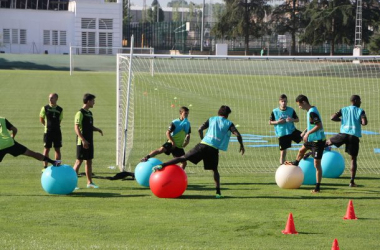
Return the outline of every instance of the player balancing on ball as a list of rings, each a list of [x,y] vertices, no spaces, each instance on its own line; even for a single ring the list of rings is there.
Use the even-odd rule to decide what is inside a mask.
[[[196,164],[203,160],[205,170],[211,170],[215,173],[213,175],[216,187],[216,198],[222,198],[220,187],[220,176],[218,170],[219,154],[219,150],[227,151],[231,132],[235,135],[240,144],[240,148],[239,152],[243,155],[245,151],[242,138],[239,132],[231,121],[227,119],[232,110],[227,106],[221,106],[218,112],[218,116],[215,116],[208,119],[198,130],[201,140],[201,142],[183,156],[175,158],[160,165],[154,166],[153,171],[159,170],[167,166],[181,162],[189,161]],[[203,137],[203,130],[207,129],[206,135]]]
[[[278,138],[279,142],[280,156],[280,165],[285,164],[286,158],[287,148],[290,148],[293,140],[297,143],[302,142],[301,131],[297,130],[294,124],[300,121],[294,109],[287,106],[287,96],[283,93],[279,98],[279,106],[272,111],[269,122],[270,125],[274,125],[275,133]]]
[[[356,187],[355,180],[356,173],[357,167],[357,158],[359,151],[359,139],[361,136],[361,126],[364,126],[368,124],[368,122],[365,111],[360,108],[361,104],[361,99],[359,95],[352,95],[350,99],[351,105],[341,109],[333,115],[332,114],[331,120],[337,122],[341,122],[340,133],[330,138],[326,143],[327,146],[335,145],[335,146],[339,147],[345,143],[346,147],[345,151],[351,156],[351,178],[349,186],[352,187]]]
[[[303,138],[304,144],[298,152],[296,160],[292,162],[287,161],[285,164],[298,166],[299,163],[304,156],[307,150],[311,150],[314,158],[314,165],[316,169],[316,179],[317,181],[315,189],[312,190],[312,193],[320,193],[320,186],[322,179],[322,174],[321,161],[323,153],[325,147],[326,139],[322,123],[321,117],[316,107],[309,104],[308,98],[304,95],[299,95],[296,99],[297,105],[303,110],[307,111],[307,127],[301,135]]]
[[[179,157],[185,155],[184,149],[188,144],[190,140],[191,127],[189,122],[187,118],[189,114],[189,109],[186,107],[181,107],[179,111],[180,117],[172,121],[167,131],[166,132],[166,136],[168,140],[159,148],[150,152],[148,155],[141,159],[141,162],[145,162],[150,158],[155,156],[159,154],[165,153],[167,155],[171,154],[175,157]],[[186,161],[182,163],[182,168],[185,169],[187,164]]]

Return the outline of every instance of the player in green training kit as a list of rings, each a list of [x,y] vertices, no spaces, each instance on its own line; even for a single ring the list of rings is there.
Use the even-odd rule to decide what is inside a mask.
[[[159,148],[149,153],[149,154],[140,160],[143,162],[147,161],[150,158],[156,155],[164,153],[168,155],[172,154],[175,157],[179,157],[185,155],[184,149],[188,144],[190,140],[191,127],[189,122],[187,118],[189,114],[189,109],[186,107],[181,107],[179,111],[180,117],[172,121],[167,131],[166,132],[167,142],[165,143]],[[182,163],[182,168],[185,169],[187,164],[186,161]]]
[[[97,131],[103,136],[102,130],[94,126],[93,117],[92,113],[89,109],[94,107],[95,101],[95,96],[88,93],[83,96],[83,107],[76,113],[75,118],[75,131],[77,135],[77,159],[73,167],[77,174],[81,165],[83,161],[86,161],[85,165],[85,169],[87,180],[87,188],[100,188],[92,182],[92,160],[94,157],[93,131]]]
[[[320,193],[320,186],[322,179],[322,174],[321,161],[323,153],[325,146],[326,140],[321,118],[319,112],[315,106],[311,106],[307,97],[303,95],[299,95],[296,99],[296,101],[299,107],[307,112],[307,128],[302,134],[304,144],[298,152],[296,160],[292,162],[286,162],[287,165],[293,165],[298,166],[299,163],[304,156],[307,150],[311,150],[314,158],[314,165],[316,169],[316,179],[317,181],[316,186],[312,193]]]
[[[352,187],[356,187],[355,180],[356,173],[357,167],[357,158],[359,150],[359,145],[361,134],[361,126],[364,126],[368,124],[368,121],[364,110],[360,108],[361,104],[361,98],[357,95],[353,95],[350,99],[351,105],[341,109],[331,117],[331,120],[341,123],[340,133],[330,138],[326,143],[327,146],[335,145],[335,146],[339,147],[345,143],[346,147],[345,151],[351,156],[351,178],[349,186]]]
[[[301,131],[296,129],[294,123],[299,122],[299,119],[294,109],[287,106],[287,96],[283,93],[279,98],[279,107],[274,109],[272,111],[269,123],[270,125],[274,125],[275,133],[278,138],[279,142],[280,156],[280,165],[285,164],[286,158],[287,148],[291,148],[291,142],[294,141],[297,143],[301,142],[302,139],[301,135]]]
[[[49,96],[49,104],[43,107],[40,112],[40,121],[45,127],[44,135],[43,139],[44,143],[44,150],[43,155],[49,158],[49,152],[53,145],[54,146],[55,154],[55,160],[61,160],[61,153],[60,149],[62,146],[62,137],[60,125],[61,121],[63,117],[63,109],[57,105],[58,95],[57,93],[51,93]],[[47,166],[47,162],[44,162],[44,168],[48,167]]]
[[[40,161],[45,161],[50,163],[56,166],[61,162],[59,161],[55,161],[39,153],[32,151],[28,149],[24,146],[15,141],[14,139],[17,133],[17,128],[12,125],[6,118],[0,117],[0,163],[6,154],[10,154],[15,157],[20,155],[24,155],[35,158]],[[8,132],[12,130],[12,133]]]
[[[227,106],[221,106],[218,112],[218,116],[215,116],[208,119],[198,130],[201,140],[201,142],[183,156],[171,160],[160,165],[154,167],[153,171],[159,170],[167,166],[188,160],[193,163],[196,164],[203,160],[205,170],[212,170],[214,173],[214,179],[216,187],[216,198],[222,198],[220,187],[220,176],[218,170],[219,154],[219,150],[227,151],[231,133],[233,133],[237,138],[240,145],[240,151],[243,155],[245,151],[242,138],[239,132],[231,121],[227,119],[232,110]],[[203,130],[207,129],[206,135],[203,137]]]

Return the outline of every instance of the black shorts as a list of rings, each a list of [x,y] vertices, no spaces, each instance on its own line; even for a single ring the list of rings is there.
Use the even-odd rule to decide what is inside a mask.
[[[204,144],[198,143],[195,147],[185,154],[185,159],[188,160],[194,164],[198,164],[202,159],[204,163],[204,169],[207,170],[217,170],[218,168],[219,156],[219,150],[210,146]]]
[[[6,154],[10,154],[15,157],[24,154],[26,152],[27,148],[21,144],[20,144],[15,141],[13,146],[0,150],[0,162],[1,162]]]
[[[308,142],[304,143],[304,146],[308,149],[312,151],[312,157],[315,159],[322,159],[323,153],[323,152],[325,148],[326,141],[324,140],[320,140],[318,141]]]
[[[346,145],[345,152],[352,156],[357,156],[359,152],[359,144],[360,140],[357,136],[341,133],[338,134],[330,138],[331,143],[337,147],[339,148],[340,146],[344,144]]]
[[[79,145],[77,145],[77,159],[82,160],[90,160],[94,158],[94,147],[92,142],[90,142],[89,147],[88,149],[83,148],[83,144]]]
[[[43,137],[44,147],[47,148],[52,148],[52,147],[54,143],[54,148],[61,148],[62,146],[62,136],[61,131],[53,132],[49,131],[45,133]]]
[[[169,142],[167,142],[161,146],[166,149],[166,150],[165,154],[168,155],[172,154],[175,157],[179,157],[185,155],[185,152],[183,148],[179,148],[177,147],[173,149],[172,146],[173,145]]]
[[[286,149],[291,147],[291,142],[293,141],[297,143],[300,143],[302,139],[301,135],[302,133],[302,132],[296,129],[292,134],[286,135],[278,138],[279,140],[279,149],[282,150],[286,150]]]

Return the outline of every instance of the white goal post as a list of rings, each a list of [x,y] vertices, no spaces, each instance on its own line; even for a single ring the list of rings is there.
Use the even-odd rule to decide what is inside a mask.
[[[151,55],[148,54],[117,54],[118,104],[118,114],[117,163],[121,170],[133,171],[140,159],[163,144],[166,140],[165,133],[170,122],[178,117],[178,109],[183,105],[190,109],[189,119],[192,127],[191,143],[185,148],[186,152],[199,142],[198,127],[210,117],[216,115],[221,104],[231,106],[232,112],[229,118],[235,124],[242,135],[246,150],[245,156],[240,155],[236,137],[231,138],[228,152],[220,152],[220,171],[229,173],[274,172],[279,165],[280,154],[273,126],[269,124],[269,118],[273,109],[277,107],[279,96],[285,93],[288,97],[288,106],[294,108],[300,120],[295,126],[300,130],[306,129],[306,112],[296,106],[295,98],[300,94],[306,95],[312,105],[317,106],[321,114],[324,128],[327,138],[339,132],[340,124],[330,120],[331,115],[348,105],[351,95],[358,94],[362,99],[362,108],[366,111],[369,122],[363,129],[358,160],[358,173],[380,173],[380,110],[378,106],[380,94],[380,56],[314,56],[298,57],[294,56],[278,57],[274,56],[260,57],[229,56]],[[293,143],[292,148],[288,149],[287,160],[294,160],[301,144]],[[196,165],[189,163],[185,171],[196,172],[203,172],[203,163]],[[346,163],[346,172],[349,172],[350,160],[343,147],[334,149],[344,156]],[[173,157],[164,154],[156,156],[162,161],[167,161]],[[152,60],[154,60],[154,75],[152,75]],[[352,61],[360,61],[359,65]],[[126,131],[126,136],[120,136]]]

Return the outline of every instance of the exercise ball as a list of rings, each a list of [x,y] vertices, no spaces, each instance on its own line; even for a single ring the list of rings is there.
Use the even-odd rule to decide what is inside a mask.
[[[169,165],[160,170],[155,172],[151,175],[149,183],[150,183],[150,188],[154,195],[160,198],[177,198],[183,194],[187,187],[187,176],[185,172],[182,168],[177,165]]]
[[[41,179],[41,183],[42,187],[47,193],[52,194],[59,194],[64,195],[72,193],[77,185],[78,178],[76,172],[71,166],[67,165],[62,165],[58,166],[51,166],[45,169],[45,170],[42,174]]]
[[[299,166],[303,172],[304,174],[304,179],[302,183],[304,185],[312,185],[316,184],[316,170],[314,164],[314,159],[310,157],[309,158],[301,160],[299,164]]]
[[[152,168],[157,165],[161,164],[163,163],[159,160],[155,158],[150,158],[145,162],[141,162],[136,166],[135,171],[135,178],[138,183],[142,186],[149,187],[149,180],[152,173]]]
[[[327,178],[338,178],[344,171],[345,167],[345,163],[344,158],[339,152],[333,151],[324,151],[321,162],[322,168],[322,177]]]
[[[280,188],[287,189],[294,189],[299,188],[302,184],[304,177],[304,175],[300,167],[292,165],[281,165],[277,170],[275,175],[275,179],[277,184]]]

